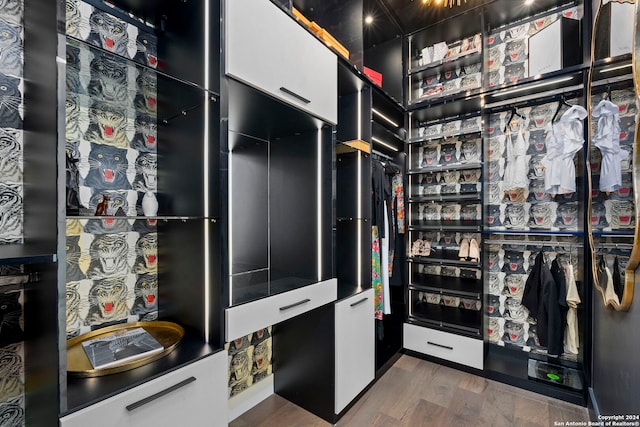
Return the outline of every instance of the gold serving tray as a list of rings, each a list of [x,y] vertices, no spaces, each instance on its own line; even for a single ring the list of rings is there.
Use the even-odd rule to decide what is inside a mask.
[[[70,376],[79,377],[94,377],[118,373],[136,368],[163,357],[175,349],[184,335],[184,329],[178,324],[165,321],[150,321],[121,324],[107,327],[92,331],[71,339],[67,341],[67,371]],[[94,369],[82,346],[83,341],[109,336],[124,331],[142,327],[150,334],[164,347],[163,351],[141,358],[124,362],[120,365],[111,366],[100,369]]]

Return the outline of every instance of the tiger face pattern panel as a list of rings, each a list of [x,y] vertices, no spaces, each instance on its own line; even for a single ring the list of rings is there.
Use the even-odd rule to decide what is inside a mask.
[[[156,220],[149,221],[108,217],[92,219],[68,219],[66,228],[67,240],[66,263],[67,267],[66,300],[66,331],[68,339],[97,328],[104,324],[112,322],[131,322],[156,320],[158,316],[158,257]],[[140,221],[144,221],[144,226],[140,226]]]
[[[5,291],[0,287],[0,420],[1,425],[21,427],[25,426],[25,385],[24,344],[24,292],[19,290]],[[23,265],[0,266],[0,276],[9,275],[24,274]]]
[[[229,393],[229,397],[236,396],[250,387],[273,373],[272,358],[272,327],[270,326],[227,343],[224,346],[229,355],[229,377],[228,381]]]
[[[486,55],[485,68],[488,72],[488,77],[485,81],[485,88],[493,88],[505,84],[515,84],[525,78],[529,77],[528,63],[529,51],[528,53],[529,38],[547,27],[562,17],[581,21],[583,14],[583,6],[573,6],[561,11],[543,15],[518,24],[499,28],[487,37],[488,55]]]
[[[23,244],[23,119],[24,115],[23,100],[24,87],[23,76],[23,59],[24,43],[23,10],[24,6],[22,0],[0,1],[0,244]]]
[[[633,171],[633,155],[629,155],[624,159],[620,160],[621,180],[620,188],[612,192],[603,192],[599,190],[599,185],[602,168],[602,154],[598,148],[594,146],[591,149],[591,167],[593,183],[592,194],[591,224],[594,231],[603,232],[612,231],[620,233],[633,233],[636,221],[634,203],[634,188],[632,175]],[[611,101],[618,106],[620,131],[619,140],[620,148],[633,154],[633,144],[635,140],[636,116],[638,109],[635,91],[631,88],[611,91]],[[595,107],[602,100],[602,95],[594,95],[591,106]],[[597,132],[598,120],[593,120],[593,133]]]
[[[77,191],[80,201],[80,215],[93,215],[97,205],[105,196],[109,196],[107,215],[142,216],[141,200],[145,192],[157,192],[157,77],[153,70],[158,65],[156,36],[140,29],[79,0],[67,0],[66,5],[67,29],[67,72],[66,140],[68,156],[77,161],[79,180]],[[151,69],[136,65],[136,61],[142,63]],[[114,204],[112,197],[116,197],[120,202]]]

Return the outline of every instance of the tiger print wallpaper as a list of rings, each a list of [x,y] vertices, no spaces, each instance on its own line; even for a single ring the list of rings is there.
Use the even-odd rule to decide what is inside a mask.
[[[66,153],[77,169],[77,188],[73,189],[78,194],[80,219],[73,219],[70,212],[67,220],[66,271],[66,330],[68,339],[94,329],[114,323],[155,320],[158,316],[158,260],[156,219],[143,217],[141,202],[146,192],[157,192],[157,89],[155,69],[157,64],[155,35],[142,32],[137,27],[79,0],[66,0],[67,52],[66,95]],[[107,217],[95,217],[96,207],[108,195]]]
[[[67,275],[66,292],[66,323],[67,339],[112,323],[146,321],[158,319],[158,266],[156,220],[152,219],[97,218],[95,219],[67,219],[66,266]]]
[[[23,105],[23,41],[24,37],[23,20],[23,0],[0,0],[0,244],[18,244],[23,242]]]
[[[104,196],[109,196],[107,215],[142,216],[141,202],[145,192],[157,192],[157,77],[153,70],[157,65],[155,36],[143,32],[136,27],[78,0],[67,0],[66,7],[67,28],[66,123],[66,149],[68,155],[77,166],[78,179],[79,213],[84,216],[94,215],[97,206]],[[142,63],[148,67],[138,66],[136,62]]]
[[[25,398],[24,394],[25,388],[24,357],[24,314],[23,310],[24,302],[24,293],[19,290],[5,290],[0,285],[0,418],[2,426],[21,427],[25,425]],[[0,266],[0,276],[23,274],[22,265],[14,266]]]
[[[228,381],[229,393],[229,397],[236,396],[256,383],[260,381],[273,373],[272,368],[272,327],[265,328],[225,344],[225,348],[228,352],[229,356],[229,376]]]

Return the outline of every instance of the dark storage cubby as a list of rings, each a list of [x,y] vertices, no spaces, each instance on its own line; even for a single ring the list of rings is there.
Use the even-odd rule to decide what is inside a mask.
[[[230,206],[228,221],[230,232],[231,250],[230,293],[229,304],[233,305],[297,288],[330,278],[333,272],[331,222],[332,204],[327,202],[332,190],[331,176],[332,140],[331,128],[324,126],[320,121],[233,80],[228,80],[229,94],[228,171]]]

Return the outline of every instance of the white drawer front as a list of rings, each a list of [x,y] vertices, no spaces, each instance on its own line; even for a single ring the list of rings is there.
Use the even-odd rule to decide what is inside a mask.
[[[111,427],[115,426],[126,427],[193,426],[227,426],[227,371],[228,359],[226,351],[222,351],[185,367],[69,415],[60,420],[61,427]]]
[[[405,323],[403,331],[403,344],[404,348],[440,358],[453,362],[465,365],[478,369],[483,369],[483,341],[415,325]]]
[[[258,330],[278,323],[329,303],[335,301],[337,297],[337,279],[331,279],[241,305],[225,309],[225,322],[226,326],[225,339],[228,342]]]
[[[227,0],[225,5],[226,27],[225,65],[227,74],[251,86],[266,92],[298,108],[311,113],[333,124],[337,123],[337,57],[319,41],[268,0]]]
[[[375,348],[374,295],[373,288],[369,290],[340,301],[335,304],[335,382],[336,386],[335,395],[335,414],[340,413],[375,377]]]

